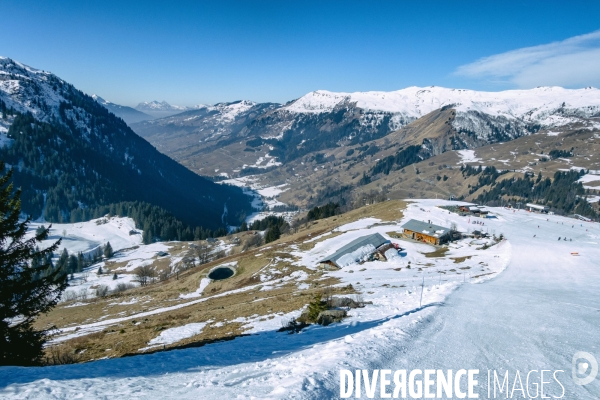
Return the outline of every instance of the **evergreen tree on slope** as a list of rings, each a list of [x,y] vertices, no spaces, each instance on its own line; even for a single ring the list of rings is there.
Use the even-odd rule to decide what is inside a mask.
[[[5,174],[4,163],[0,163],[0,365],[38,365],[42,362],[43,346],[47,338],[48,330],[35,330],[33,324],[36,316],[49,311],[59,301],[61,293],[67,285],[66,274],[58,268],[52,268],[49,255],[58,248],[60,240],[44,250],[35,249],[37,244],[48,237],[49,228],[29,239],[24,239],[30,217],[23,222],[18,222],[21,210],[20,189],[13,192],[13,186],[11,182],[12,170]]]

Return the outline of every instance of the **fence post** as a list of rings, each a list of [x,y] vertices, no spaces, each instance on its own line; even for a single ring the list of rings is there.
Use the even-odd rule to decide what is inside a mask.
[[[420,300],[420,304],[419,308],[421,308],[422,302],[423,293],[424,287],[424,275],[423,277],[422,286],[422,290]]]

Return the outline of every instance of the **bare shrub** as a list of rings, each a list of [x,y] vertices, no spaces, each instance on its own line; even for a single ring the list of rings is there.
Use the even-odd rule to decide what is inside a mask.
[[[329,306],[327,307],[331,307],[331,303],[333,292],[333,291],[332,287],[328,285],[323,290],[322,296],[321,296],[323,301]]]
[[[194,251],[195,250],[190,250],[184,257],[182,260],[182,268],[183,270],[187,270],[195,267],[196,265],[196,255]]]
[[[364,307],[365,303],[364,302],[364,298],[362,294],[356,294],[355,297],[355,301],[359,307]]]
[[[261,246],[263,243],[263,239],[261,235],[260,234],[256,234],[254,235],[248,235],[244,240],[242,248],[244,252],[245,251],[251,248]]]
[[[219,250],[221,251],[216,252],[214,256],[212,257],[211,261],[213,260],[217,260],[226,256],[226,254],[224,250]]]
[[[210,248],[208,245],[204,244],[200,244],[200,245],[196,247],[195,251],[200,265],[208,263],[210,260]]]
[[[127,291],[127,290],[135,288],[135,285],[134,285],[130,283],[120,283],[116,285],[117,286],[113,289],[113,293],[121,293]]]
[[[169,267],[161,271],[158,276],[160,282],[164,282],[164,281],[168,280],[171,275],[172,271],[172,267],[170,265]]]
[[[108,286],[104,285],[100,285],[96,290],[96,296],[102,298],[107,296],[109,292],[109,290]]]
[[[88,297],[88,292],[86,288],[81,288],[78,294],[78,299],[81,300],[86,300]]]
[[[278,332],[288,332],[288,334],[291,334],[298,333],[304,328],[308,326],[308,324],[304,322],[298,322],[295,318],[291,318],[291,319],[284,321],[282,321],[281,325],[282,325]]]
[[[149,265],[146,265],[136,268],[134,272],[138,281],[142,287],[146,286],[153,281],[156,276],[156,271]]]
[[[73,349],[66,347],[60,346],[52,346],[48,351],[44,363],[47,365],[60,365],[73,364],[79,362],[80,357]]]
[[[68,290],[63,293],[63,297],[62,297],[64,301],[72,301],[77,299],[77,295],[74,291]]]

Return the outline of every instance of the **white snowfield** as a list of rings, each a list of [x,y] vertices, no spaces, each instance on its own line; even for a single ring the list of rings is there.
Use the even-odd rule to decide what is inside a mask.
[[[148,347],[140,350],[152,349],[152,348],[178,342],[183,339],[191,337],[200,333],[206,325],[208,323],[204,322],[205,323],[193,323],[187,324],[183,326],[167,329],[161,332],[159,336],[153,339],[148,343]]]
[[[270,210],[277,206],[285,206],[286,204],[276,199],[280,194],[289,189],[287,183],[281,184],[277,186],[272,186],[266,187],[260,184],[256,175],[251,175],[238,178],[233,178],[222,181],[222,183],[237,186],[242,188],[246,194],[253,197],[252,205],[254,212],[247,216],[245,220],[246,224],[252,224],[254,221],[263,219],[269,216],[283,217],[286,221],[291,222],[294,217],[298,212],[296,211],[286,211],[278,212]],[[268,211],[260,211],[266,207]]]
[[[481,158],[477,158],[475,154],[475,150],[458,150],[457,153],[461,158],[461,160],[456,164],[463,164],[469,162],[476,162],[481,161]]]
[[[510,371],[510,385],[517,369],[523,378],[531,370],[563,370],[559,378],[565,389],[565,399],[600,399],[600,377],[587,386],[576,386],[570,378],[572,356],[579,351],[586,351],[600,359],[600,289],[600,225],[571,219],[489,207],[496,218],[485,219],[485,225],[472,224],[482,219],[457,216],[434,206],[451,203],[438,200],[419,200],[405,211],[403,221],[413,218],[447,226],[454,221],[462,231],[481,229],[504,235],[508,239],[484,250],[475,250],[477,244],[464,240],[450,246],[447,256],[476,255],[458,265],[447,257],[439,259],[426,258],[422,253],[434,250],[425,244],[402,241],[406,254],[386,262],[368,262],[361,265],[353,264],[330,273],[362,292],[365,300],[374,302],[361,309],[353,309],[342,323],[326,326],[311,326],[295,336],[276,332],[279,320],[275,318],[263,323],[249,319],[252,335],[202,347],[71,365],[41,368],[0,367],[0,397],[26,399],[116,398],[231,399],[320,399],[339,398],[340,369],[454,369],[479,369],[477,392],[480,398],[487,398],[486,370]],[[377,232],[383,235],[400,227],[376,225],[369,228],[364,222],[331,239],[326,235],[309,251],[294,251],[298,265],[315,269],[316,261],[357,237]],[[546,385],[546,396],[560,396],[560,386]],[[451,274],[449,267],[457,268],[466,264],[472,269]],[[173,334],[189,334],[189,327]],[[293,314],[276,316],[282,321]],[[422,306],[419,305],[423,278]],[[201,303],[204,297],[189,304]],[[407,270],[408,260],[414,268]],[[559,236],[573,241],[557,240]],[[425,262],[436,263],[429,268]]]
[[[32,237],[39,226],[44,225],[46,228],[52,225],[48,239],[42,242],[41,248],[47,247],[55,242],[62,237],[59,252],[65,247],[70,254],[76,254],[81,251],[85,254],[95,249],[100,246],[104,246],[107,242],[111,242],[111,247],[116,251],[142,244],[142,231],[136,229],[134,220],[130,218],[113,217],[109,218],[103,217],[89,221],[70,224],[64,224],[41,222],[32,222],[28,227],[27,237]],[[133,231],[139,232],[135,234],[129,234]]]
[[[415,119],[448,105],[452,105],[458,112],[478,111],[495,116],[515,117],[527,120],[545,120],[549,114],[562,107],[566,109],[580,109],[581,113],[589,117],[600,110],[600,89],[590,87],[582,89],[566,89],[559,87],[542,87],[526,90],[511,90],[496,92],[488,92],[430,86],[432,87],[410,87],[396,91],[386,92],[375,91],[348,93],[319,90],[307,94],[284,108],[292,112],[307,113],[331,112],[337,106],[343,103],[356,103],[357,107],[367,110],[399,113]],[[554,121],[547,121],[549,125],[560,126],[567,122],[554,117]]]

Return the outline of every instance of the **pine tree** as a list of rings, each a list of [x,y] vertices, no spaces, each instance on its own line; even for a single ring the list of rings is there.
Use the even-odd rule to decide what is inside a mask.
[[[64,248],[58,261],[56,265],[57,269],[63,271],[63,273],[67,273],[68,269],[69,254],[66,248]]]
[[[115,280],[119,279],[118,278],[118,276],[116,272],[115,272],[112,279]]]
[[[42,232],[46,230],[46,227],[44,225],[40,225],[36,230],[36,235],[38,235],[42,233]]]
[[[110,242],[107,242],[106,246],[104,248],[104,256],[107,258],[111,258],[114,254],[112,247],[110,244]]]
[[[34,330],[33,323],[39,314],[47,312],[59,302],[61,293],[67,285],[66,274],[58,268],[52,270],[47,258],[60,245],[60,240],[44,250],[36,250],[36,244],[47,238],[49,229],[29,239],[24,238],[31,218],[19,223],[19,217],[21,212],[20,189],[14,191],[11,181],[12,169],[4,175],[4,163],[0,163],[0,216],[0,365],[38,365],[42,363],[43,346],[47,339],[47,330]],[[33,260],[37,260],[34,266]]]
[[[78,266],[78,262],[77,257],[73,254],[69,256],[68,263],[68,271],[71,275],[72,274],[75,272],[77,272]]]
[[[279,239],[281,235],[280,228],[279,230],[279,225],[276,224],[269,227],[266,235],[265,236],[265,243],[268,243]]]
[[[77,256],[77,272],[82,272],[83,270],[87,265],[87,263],[85,257],[84,257],[82,252],[79,252]]]

